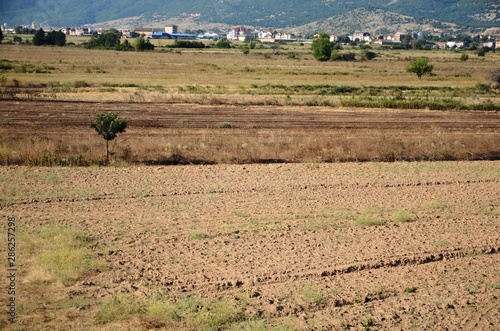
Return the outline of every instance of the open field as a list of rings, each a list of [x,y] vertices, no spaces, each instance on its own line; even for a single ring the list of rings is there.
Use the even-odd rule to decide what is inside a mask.
[[[374,49],[379,56],[371,61],[320,63],[312,57],[309,45],[291,45],[259,45],[246,56],[239,49],[221,50],[212,49],[194,50],[159,48],[151,53],[101,51],[72,47],[57,48],[20,45],[2,45],[0,55],[2,71],[0,110],[0,163],[32,165],[79,165],[100,164],[103,159],[103,143],[87,126],[96,111],[115,111],[131,120],[129,128],[113,145],[113,161],[119,163],[217,163],[357,161],[432,160],[478,160],[499,158],[500,93],[489,86],[489,76],[500,64],[500,53],[490,52],[481,58],[470,52],[470,60],[463,62],[459,60],[461,53],[450,51],[409,51]],[[410,59],[425,55],[435,67],[434,75],[421,80],[404,70]],[[348,49],[360,56],[362,49]]]
[[[460,52],[375,50],[379,56],[373,61],[319,63],[311,57],[309,45],[260,46],[245,56],[240,50],[173,50],[161,47],[151,53],[96,51],[74,47],[56,48],[0,44],[0,180],[0,217],[16,216],[17,245],[16,324],[8,324],[6,314],[0,318],[1,330],[155,330],[495,330],[500,316],[499,306],[500,194],[500,92],[490,86],[488,75],[500,66],[500,52],[490,53],[460,63]],[[111,167],[103,167],[105,142],[88,126],[95,113],[112,111],[129,120],[129,128],[111,143]],[[411,58],[427,55],[436,73],[421,80],[404,71]],[[9,299],[6,291],[1,291],[0,302],[5,306]],[[6,259],[8,246],[3,244],[0,253]],[[3,222],[2,233],[7,233],[7,222]]]
[[[302,164],[107,167],[64,168],[56,167],[0,167],[1,217],[16,215],[18,256],[17,295],[17,324],[9,325],[4,314],[0,320],[2,330],[35,329],[74,330],[338,330],[342,329],[363,330],[495,330],[500,316],[499,305],[500,195],[500,165],[497,161],[467,162]],[[0,302],[7,303],[7,291],[1,291]],[[2,256],[6,256],[6,245],[2,245]]]
[[[33,101],[0,101],[0,163],[32,165],[78,165],[101,164],[104,159],[104,141],[88,125],[95,112],[113,111],[129,119],[129,129],[111,143],[113,163],[120,165],[135,163],[157,164],[303,162],[320,162],[422,160],[492,160],[500,158],[500,113],[479,111],[450,111],[371,109],[336,107],[257,106],[144,103],[108,103]]]

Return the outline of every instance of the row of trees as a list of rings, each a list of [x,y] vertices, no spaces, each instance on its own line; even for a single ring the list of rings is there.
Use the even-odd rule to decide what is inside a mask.
[[[331,60],[334,61],[355,61],[355,53],[349,52],[345,53],[341,53],[342,46],[338,43],[330,41],[329,36],[325,34],[322,34],[312,42],[311,48],[314,56],[317,60],[322,62]],[[362,55],[363,60],[370,60],[374,59],[377,55],[376,53],[369,50],[365,49]]]
[[[35,34],[32,41],[33,45],[38,46],[46,45],[59,46],[65,46],[66,44],[66,35],[64,32],[60,31],[51,31],[47,33],[46,34],[42,28],[40,28]]]
[[[93,35],[90,41],[85,44],[85,47],[89,49],[112,49],[120,51],[128,51],[132,50],[143,51],[154,50],[154,45],[149,42],[149,40],[146,40],[142,37],[136,38],[135,45],[131,45],[126,39],[122,44],[121,39],[122,33],[115,29],[111,29],[106,32],[99,35],[97,33]]]

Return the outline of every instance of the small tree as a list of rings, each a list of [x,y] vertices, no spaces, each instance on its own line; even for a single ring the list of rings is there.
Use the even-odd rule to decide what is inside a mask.
[[[3,41],[4,37],[2,28],[0,28],[0,43]]]
[[[325,34],[321,34],[320,36],[313,41],[311,47],[313,54],[313,55],[318,61],[322,62],[330,60],[332,52],[334,48],[334,43],[329,41],[329,37]]]
[[[155,45],[151,44],[149,40],[146,40],[142,37],[138,37],[135,43],[135,49],[138,51],[145,51],[154,50]]]
[[[427,58],[419,58],[411,61],[410,65],[406,67],[406,71],[411,73],[415,73],[418,77],[420,80],[423,75],[429,74],[428,75],[432,74],[433,69],[433,65],[429,64]]]
[[[463,62],[467,61],[469,58],[469,56],[467,54],[463,53],[462,53],[460,57],[460,60]]]
[[[110,112],[106,113],[96,113],[93,121],[91,122],[90,127],[95,129],[97,133],[105,139],[106,143],[106,165],[109,161],[109,141],[115,139],[117,134],[124,132],[128,125],[128,121],[119,117],[116,113]]]

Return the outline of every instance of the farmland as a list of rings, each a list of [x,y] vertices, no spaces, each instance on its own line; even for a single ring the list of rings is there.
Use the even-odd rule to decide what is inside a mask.
[[[500,169],[497,161],[468,162],[377,163],[160,166],[58,168],[1,167],[2,199],[1,217],[17,216],[19,252],[18,327],[30,328],[43,324],[49,329],[110,330],[130,329],[201,330],[290,330],[354,328],[391,329],[433,329],[494,330],[499,316],[497,300],[499,294],[498,269],[500,199],[498,191]],[[7,300],[5,290],[0,299]]]
[[[10,330],[44,328],[55,330],[315,330],[433,329],[494,330],[499,317],[499,224],[500,141],[499,90],[490,87],[491,75],[499,66],[500,54],[491,52],[460,62],[460,51],[409,51],[374,49],[378,56],[371,61],[317,63],[307,45],[258,46],[245,55],[238,49],[171,50],[162,39],[150,53],[87,50],[79,47],[50,48],[21,45],[0,45],[1,78],[0,133],[0,218],[16,217],[17,245],[16,324],[8,324],[7,313],[0,318],[0,328]],[[111,143],[111,165],[103,167],[104,141],[88,126],[95,113],[112,111],[129,120],[129,128]],[[411,58],[426,56],[434,66],[434,74],[420,79],[404,70]],[[7,291],[0,292],[0,302],[8,303]],[[2,258],[7,257],[6,244],[1,247]]]
[[[490,52],[484,58],[472,54],[468,61],[460,61],[460,53],[450,51],[416,51],[376,50],[379,56],[371,61],[319,63],[313,58],[307,45],[258,46],[247,55],[236,49],[224,51],[208,49],[198,51],[176,50],[163,47],[169,41],[157,40],[157,51],[149,53],[86,50],[76,47],[56,48],[7,45],[2,48],[3,79],[0,132],[3,137],[0,154],[1,164],[48,165],[81,165],[100,164],[103,155],[98,138],[87,126],[96,111],[114,111],[130,119],[130,129],[115,142],[113,161],[120,163],[254,163],[273,159],[288,162],[431,160],[477,160],[498,158],[499,92],[489,87],[491,74],[498,68],[499,54]],[[410,59],[426,55],[435,68],[433,76],[420,79],[404,70]],[[363,50],[355,49],[359,57]]]

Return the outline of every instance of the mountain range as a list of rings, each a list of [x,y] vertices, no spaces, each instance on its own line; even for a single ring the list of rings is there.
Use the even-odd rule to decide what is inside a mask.
[[[152,25],[159,26],[165,22],[191,22],[195,25],[208,24],[220,24],[229,26],[244,25],[264,27],[296,29],[302,32],[317,28],[326,29],[336,25],[337,30],[363,30],[363,26],[378,21],[377,25],[372,29],[381,30],[388,25],[404,26],[408,24],[446,28],[452,28],[460,31],[485,29],[500,26],[500,4],[498,0],[428,0],[424,1],[404,0],[296,0],[279,1],[259,0],[217,0],[213,1],[201,0],[74,0],[1,0],[0,5],[0,22],[6,23],[10,26],[29,25],[34,21],[36,26],[50,26],[54,27],[105,24],[111,22],[118,28],[125,27],[117,25]]]

